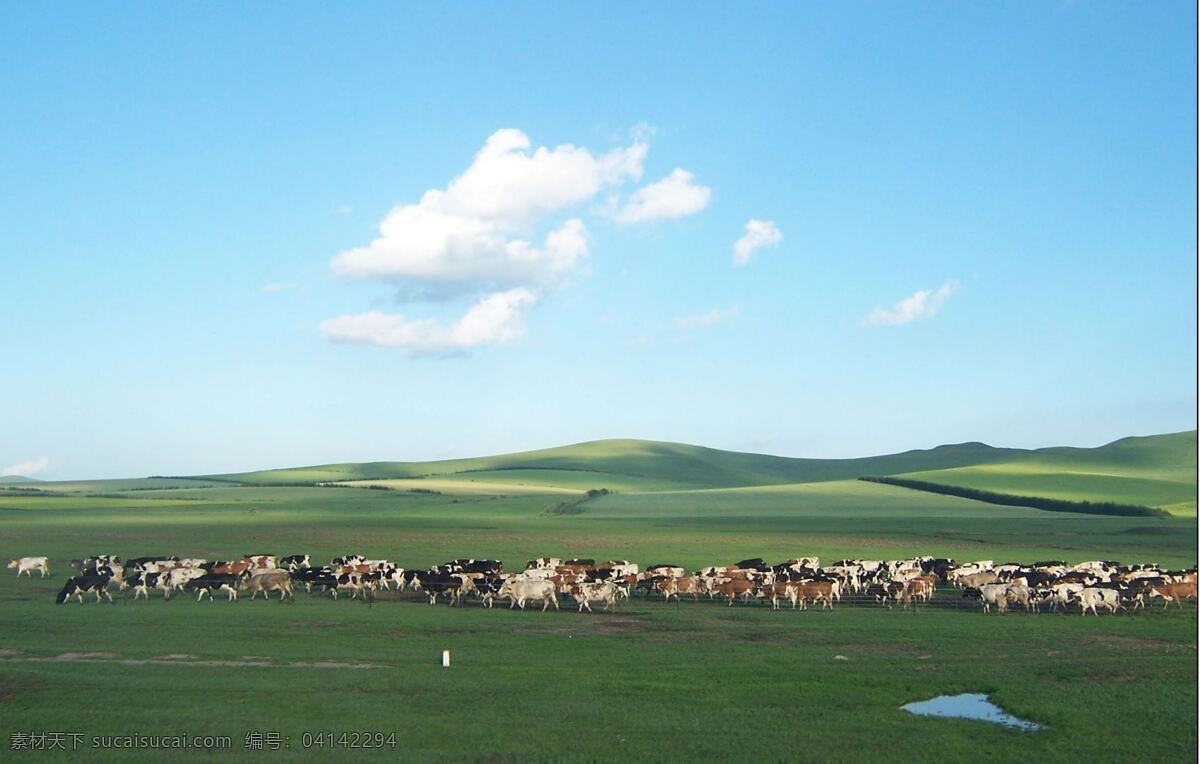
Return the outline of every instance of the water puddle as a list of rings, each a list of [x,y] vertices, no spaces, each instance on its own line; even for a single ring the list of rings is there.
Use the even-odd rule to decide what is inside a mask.
[[[988,695],[967,693],[953,696],[939,696],[926,701],[910,703],[900,708],[916,715],[974,719],[1003,725],[1029,731],[1037,731],[1043,729],[1042,725],[1023,720],[1006,713],[988,699]]]

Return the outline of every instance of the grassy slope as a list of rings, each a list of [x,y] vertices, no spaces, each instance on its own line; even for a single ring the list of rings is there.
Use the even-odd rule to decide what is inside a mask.
[[[1009,449],[997,449],[979,443],[958,444],[891,455],[853,459],[801,459],[717,450],[684,444],[635,440],[602,440],[549,449],[505,455],[432,462],[383,462],[329,465],[210,476],[250,483],[356,480],[378,478],[407,478],[456,474],[468,478],[475,472],[487,471],[489,479],[494,479],[498,471],[513,479],[522,479],[517,473],[529,470],[541,471],[540,479],[560,481],[567,487],[581,487],[574,472],[583,471],[599,474],[588,476],[587,484],[603,488],[605,476],[619,480],[636,479],[648,487],[679,488],[709,488],[851,479],[864,474],[887,474],[985,463],[1018,453]]]
[[[1158,436],[1126,438],[1096,449],[1050,448],[1019,454],[986,464],[913,472],[903,476],[932,482],[1014,494],[1033,495],[1075,500],[1126,502],[1161,507],[1177,514],[1194,516],[1196,512],[1196,433],[1192,431]]]

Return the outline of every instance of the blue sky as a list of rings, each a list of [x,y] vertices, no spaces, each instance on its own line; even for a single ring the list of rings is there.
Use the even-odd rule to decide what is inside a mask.
[[[609,437],[652,438],[799,456],[856,456],[973,440],[1008,446],[1097,445],[1122,436],[1191,429],[1195,419],[1195,14],[1191,3],[1078,3],[607,5],[593,9],[559,4],[293,4],[286,14],[267,4],[9,7],[0,21],[0,178],[0,342],[0,468],[56,478],[195,473],[338,461],[439,458],[511,451]],[[749,224],[759,245],[734,253]]]

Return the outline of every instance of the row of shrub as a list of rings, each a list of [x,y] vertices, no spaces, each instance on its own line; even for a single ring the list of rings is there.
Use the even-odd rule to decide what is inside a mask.
[[[902,478],[882,476],[862,476],[859,480],[891,485],[928,492],[959,497],[999,505],[1029,507],[1049,511],[1115,516],[1169,517],[1167,511],[1149,506],[1108,502],[1075,501],[1035,496],[1023,496]]]

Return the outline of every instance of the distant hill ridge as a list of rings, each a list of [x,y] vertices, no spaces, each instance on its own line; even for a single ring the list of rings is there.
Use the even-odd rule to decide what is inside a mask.
[[[442,461],[348,463],[195,477],[202,479],[254,484],[333,482],[394,479],[441,478],[597,487],[615,484],[633,490],[678,490],[739,487],[846,480],[868,475],[917,475],[922,479],[969,486],[982,479],[981,488],[996,489],[986,482],[999,476],[1017,483],[1004,489],[1020,488],[1024,476],[1035,480],[1097,480],[1145,489],[1154,501],[1134,495],[1117,498],[1155,506],[1186,502],[1195,485],[1196,431],[1122,439],[1097,448],[1053,447],[1032,450],[994,447],[976,441],[892,454],[848,459],[808,459],[729,451],[679,443],[625,439],[602,440],[518,453]],[[1103,490],[1091,494],[1086,492],[1063,497],[1109,501]],[[1043,490],[1038,495],[1054,495]]]

